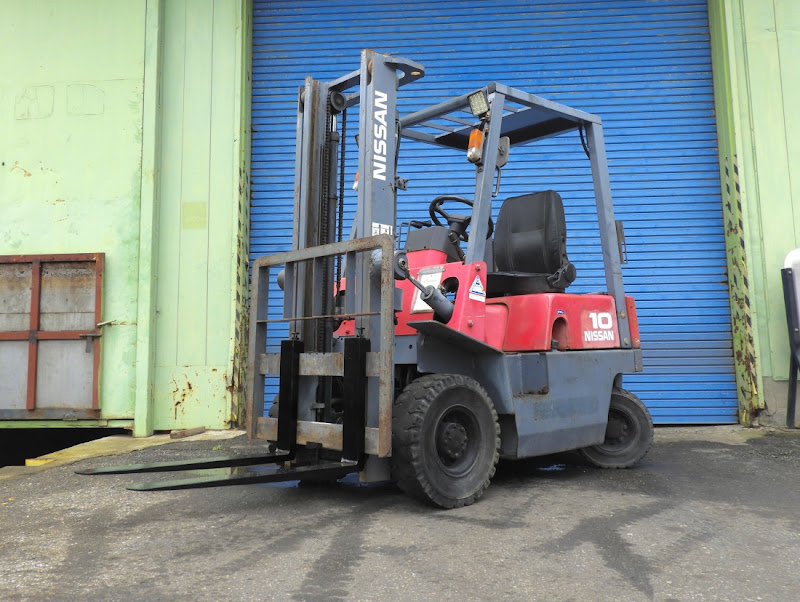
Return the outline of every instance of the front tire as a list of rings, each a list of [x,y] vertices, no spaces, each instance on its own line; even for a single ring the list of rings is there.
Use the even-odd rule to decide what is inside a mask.
[[[584,458],[596,467],[617,469],[631,467],[641,460],[649,450],[653,439],[653,424],[649,411],[637,396],[623,389],[614,389],[612,393],[604,443],[579,450]]]
[[[487,393],[477,381],[462,375],[429,375],[413,380],[395,400],[393,411],[392,466],[393,476],[402,490],[411,496],[444,508],[462,507],[474,503],[489,485],[499,458],[500,430],[496,411]]]

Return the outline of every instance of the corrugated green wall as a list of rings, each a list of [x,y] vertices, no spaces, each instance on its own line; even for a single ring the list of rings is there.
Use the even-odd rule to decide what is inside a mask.
[[[714,68],[714,86],[723,206],[734,352],[739,403],[739,415],[741,423],[750,424],[754,416],[763,406],[763,400],[759,395],[760,388],[759,377],[755,355],[755,327],[752,321],[753,309],[751,305],[750,276],[748,271],[747,236],[749,224],[745,219],[739,177],[739,158],[737,154],[737,124],[733,104],[732,89],[737,83],[736,74],[731,72],[730,56],[729,23],[721,1],[710,1],[709,6],[709,18],[712,46],[712,60]]]
[[[158,270],[156,304],[153,427],[157,429],[203,425],[220,427],[230,421],[235,411],[231,391],[236,391],[232,358],[236,320],[237,265],[240,258],[238,235],[240,215],[239,178],[241,117],[242,3],[229,0],[167,0],[164,4],[159,189]]]
[[[741,244],[729,244],[729,262],[735,330],[739,326],[737,337],[737,359],[744,420],[748,420],[747,411],[767,407],[761,418],[783,420],[779,415],[785,404],[785,386],[777,384],[788,377],[788,348],[780,273],[786,252],[800,245],[800,115],[794,108],[800,89],[796,57],[800,56],[800,4],[795,0],[709,0],[711,18],[723,185],[733,186],[725,216],[731,220],[727,235]]]
[[[237,417],[241,391],[241,333],[246,282],[247,134],[241,100],[249,96],[244,69],[247,55],[246,0],[71,0],[67,2],[26,2],[4,2],[0,30],[0,233],[0,254],[106,252],[104,319],[116,321],[103,332],[101,406],[103,419],[136,419],[136,434],[198,425],[222,429]]]

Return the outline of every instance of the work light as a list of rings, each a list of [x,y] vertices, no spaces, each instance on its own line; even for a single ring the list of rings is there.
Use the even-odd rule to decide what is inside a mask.
[[[476,117],[481,117],[489,112],[488,98],[485,90],[480,90],[468,96],[471,113]]]

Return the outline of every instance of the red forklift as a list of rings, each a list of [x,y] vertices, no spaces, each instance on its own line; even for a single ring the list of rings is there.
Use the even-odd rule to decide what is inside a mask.
[[[424,76],[422,64],[364,49],[359,69],[327,83],[308,77],[298,93],[293,250],[255,259],[252,276],[247,396],[248,437],[265,440],[265,453],[257,456],[232,456],[84,470],[85,475],[232,468],[229,474],[133,485],[136,490],[177,489],[285,481],[332,481],[357,472],[362,482],[394,480],[407,494],[445,509],[474,503],[488,487],[499,458],[519,459],[578,449],[590,464],[605,468],[630,468],[647,453],[653,438],[652,418],[644,404],[623,387],[623,374],[643,370],[634,299],[624,294],[618,224],[614,219],[601,118],[495,82],[403,117],[397,107],[397,89]],[[491,204],[504,167],[518,147],[570,132],[578,132],[591,166],[607,291],[595,294],[566,293],[577,274],[567,255],[565,215],[561,196],[551,189],[503,199],[494,223]],[[404,239],[397,232],[396,200],[408,182],[396,174],[401,139],[461,151],[476,173],[472,198],[448,194],[431,199],[428,219],[410,221]],[[357,209],[345,239],[343,162],[346,145],[346,112],[359,108]],[[269,327],[289,326],[279,352],[269,352]],[[268,415],[264,416],[267,376],[278,377],[278,393]],[[281,288],[282,319],[269,312],[269,298]]]

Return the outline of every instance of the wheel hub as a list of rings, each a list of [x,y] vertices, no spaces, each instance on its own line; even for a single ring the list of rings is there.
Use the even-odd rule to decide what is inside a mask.
[[[628,430],[628,425],[623,421],[617,420],[613,420],[608,423],[606,436],[609,441],[618,441],[626,438],[626,434]]]
[[[624,447],[628,445],[634,437],[636,432],[636,428],[632,421],[632,418],[626,414],[612,409],[609,413],[609,420],[607,424],[604,445],[614,447]]]
[[[438,450],[441,456],[446,459],[455,460],[462,456],[467,447],[468,439],[466,427],[457,422],[445,422],[441,426],[437,443]]]

